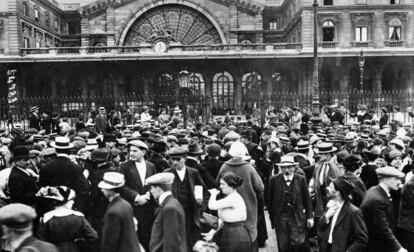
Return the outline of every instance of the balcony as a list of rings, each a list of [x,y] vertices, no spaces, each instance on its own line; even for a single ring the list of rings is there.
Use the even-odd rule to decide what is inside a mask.
[[[355,48],[365,48],[372,47],[372,41],[351,41],[351,46]]]
[[[319,41],[318,46],[324,48],[328,48],[332,49],[333,48],[337,48],[339,44],[339,41],[322,41],[324,42],[320,42]]]
[[[108,47],[61,47],[39,48],[21,48],[20,51],[22,56],[44,54],[56,55],[77,54],[89,55],[100,54],[126,54],[131,53],[148,55],[149,54],[157,54],[153,49],[151,45],[145,45],[143,46]],[[276,43],[274,44],[233,44],[211,45],[170,45],[167,52],[196,52],[200,51],[207,52],[238,52],[243,51],[262,52],[269,51],[292,50],[297,50],[302,49],[302,43]]]
[[[405,47],[407,43],[406,41],[402,40],[387,40],[389,41],[384,41],[386,47]]]

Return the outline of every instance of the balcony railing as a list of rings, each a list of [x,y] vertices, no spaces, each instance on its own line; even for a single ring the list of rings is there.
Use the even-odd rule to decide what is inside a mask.
[[[361,48],[365,48],[372,47],[372,41],[352,41],[351,44],[352,47]]]
[[[106,54],[110,53],[115,54],[138,53],[145,53],[154,52],[150,44],[145,46],[136,46],[114,47],[67,47],[33,48],[21,48],[21,54],[22,56],[38,54],[49,54],[53,55],[70,54]],[[174,52],[175,51],[183,51],[185,52],[192,51],[252,51],[285,50],[302,49],[302,43],[276,43],[274,44],[234,44],[212,45],[170,45],[168,51]]]
[[[384,41],[385,45],[385,46],[390,47],[405,47],[406,45],[406,41],[402,40],[387,40],[389,41]]]
[[[339,43],[338,41],[322,41],[324,42],[320,42],[318,43],[319,47],[326,48],[338,48],[336,47],[340,44]]]

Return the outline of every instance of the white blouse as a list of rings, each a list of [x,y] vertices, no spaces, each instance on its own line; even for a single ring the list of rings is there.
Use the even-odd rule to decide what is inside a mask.
[[[247,219],[247,212],[245,203],[243,199],[240,194],[235,191],[224,198],[219,200],[215,200],[217,195],[210,197],[209,201],[208,206],[211,210],[218,210],[218,216],[222,222],[228,222],[228,223],[244,221]]]

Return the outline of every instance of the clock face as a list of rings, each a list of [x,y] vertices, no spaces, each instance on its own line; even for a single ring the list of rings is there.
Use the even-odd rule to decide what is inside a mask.
[[[154,51],[158,53],[162,53],[167,51],[167,44],[163,41],[159,41],[155,43],[153,47]]]

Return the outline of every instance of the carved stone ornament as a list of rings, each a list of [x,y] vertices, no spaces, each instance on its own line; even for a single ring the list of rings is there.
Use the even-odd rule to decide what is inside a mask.
[[[351,21],[353,26],[355,26],[359,24],[371,25],[373,23],[374,17],[374,13],[361,13],[357,12],[359,13],[351,13]]]
[[[322,25],[325,21],[330,20],[334,22],[336,24],[334,25],[339,25],[341,22],[341,14],[339,13],[319,13],[318,16],[318,21],[319,25]]]

